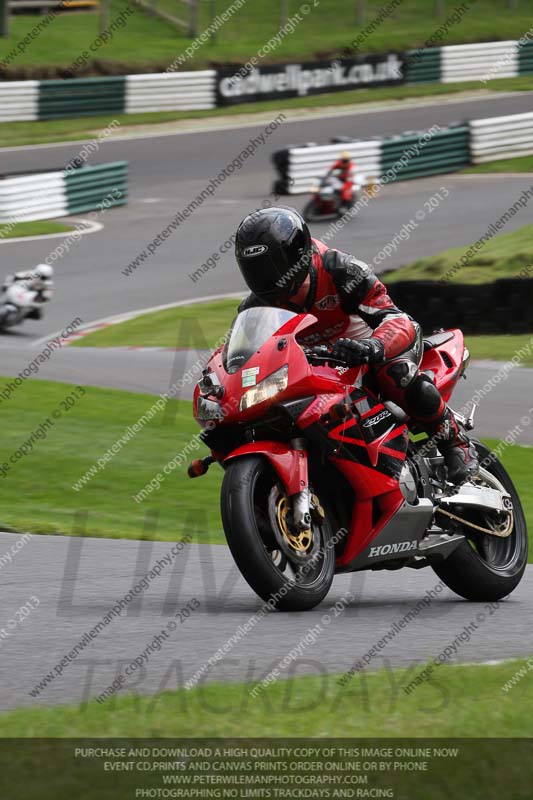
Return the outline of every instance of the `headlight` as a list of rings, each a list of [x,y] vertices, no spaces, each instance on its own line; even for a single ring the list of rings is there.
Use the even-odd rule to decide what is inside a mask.
[[[215,420],[222,420],[224,417],[222,409],[219,403],[202,397],[198,397],[197,406],[197,411],[196,415],[198,420],[206,421]]]
[[[288,384],[288,365],[286,365],[262,381],[243,395],[240,402],[240,412],[244,411],[273,397],[287,388]]]

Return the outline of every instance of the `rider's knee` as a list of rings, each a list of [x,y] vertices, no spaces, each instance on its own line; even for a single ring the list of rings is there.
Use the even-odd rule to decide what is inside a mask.
[[[389,381],[391,381],[396,389],[407,390],[410,385],[414,382],[419,374],[418,366],[414,362],[405,360],[405,361],[392,362],[386,369],[385,374]]]
[[[429,417],[437,415],[442,407],[443,401],[440,392],[429,376],[422,373],[417,370],[417,374],[407,387],[406,392],[406,400],[410,410],[415,413],[420,415]]]

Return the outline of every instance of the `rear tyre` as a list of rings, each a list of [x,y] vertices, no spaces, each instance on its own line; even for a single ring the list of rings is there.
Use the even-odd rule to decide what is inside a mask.
[[[301,611],[313,608],[325,598],[331,586],[335,569],[335,552],[330,543],[332,537],[331,528],[327,520],[313,521],[310,535],[291,536],[283,519],[288,507],[287,499],[277,477],[267,460],[259,456],[246,456],[231,462],[226,471],[222,487],[221,502],[222,519],[227,541],[234,559],[242,575],[254,591],[273,608],[286,611]]]
[[[528,556],[528,538],[526,522],[521,503],[511,478],[501,463],[494,456],[489,462],[490,450],[481,443],[474,441],[482,465],[505,489],[511,497],[513,506],[514,522],[511,534],[506,538],[499,538],[488,534],[476,533],[465,525],[461,531],[468,538],[444,561],[433,566],[434,571],[451,590],[468,600],[480,602],[497,601],[509,595],[519,584],[526,568]]]

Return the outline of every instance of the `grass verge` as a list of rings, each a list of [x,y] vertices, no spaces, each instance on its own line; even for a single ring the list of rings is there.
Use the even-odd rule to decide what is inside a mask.
[[[120,123],[122,132],[134,130],[135,126],[153,125],[184,120],[216,119],[271,111],[273,116],[284,109],[307,111],[313,111],[334,106],[355,106],[366,103],[378,103],[390,100],[404,100],[461,93],[480,90],[479,81],[451,84],[433,84],[378,88],[367,90],[358,90],[313,96],[262,102],[204,111],[176,111],[129,114],[117,114],[69,119],[22,122],[8,122],[0,124],[0,147],[12,147],[14,141],[19,145],[81,140],[94,137],[98,132],[107,127],[112,119]],[[532,78],[520,77],[490,82],[490,91],[527,91],[533,88]]]
[[[87,512],[86,535],[119,538],[142,538],[146,536],[145,521],[152,518],[150,537],[170,541],[180,538],[188,530],[200,541],[223,542],[217,496],[222,472],[217,468],[200,481],[190,481],[186,475],[187,463],[197,455],[199,444],[193,437],[199,430],[191,415],[191,403],[172,400],[164,410],[157,412],[128,443],[117,445],[117,455],[77,492],[72,487],[124,433],[146,413],[157,399],[153,396],[89,387],[69,410],[64,410],[65,397],[77,394],[69,384],[27,380],[8,401],[2,400],[2,453],[0,469],[0,528],[40,532],[73,534],[75,513]],[[140,505],[132,499],[171,460],[191,441],[197,449],[190,448],[181,465],[164,478],[159,491],[155,491]],[[28,439],[35,432],[34,442],[26,445],[27,454],[19,459],[15,454]],[[0,379],[1,390],[9,379]],[[48,418],[53,426],[42,427]]]
[[[60,233],[66,233],[72,230],[72,226],[67,225],[51,221],[32,221],[30,222],[21,222],[17,223],[13,226],[7,225],[0,225],[0,240],[5,239],[53,234]]]
[[[181,465],[162,478],[159,489],[154,491],[140,504],[131,499],[192,441],[199,429],[193,419],[190,402],[172,401],[149,420],[145,420],[139,433],[116,447],[116,455],[84,485],[76,491],[73,487],[103,456],[152,406],[157,398],[151,396],[91,387],[68,410],[64,410],[65,398],[76,394],[71,386],[55,382],[26,380],[9,401],[2,401],[2,463],[0,469],[0,528],[41,533],[58,533],[136,539],[147,537],[145,522],[150,521],[150,538],[173,542],[189,531],[199,543],[221,543],[225,541],[220,523],[219,495],[222,472],[216,465],[202,478],[191,482],[186,475],[186,466],[204,447],[188,452]],[[512,445],[502,451],[502,460],[515,482],[525,509],[529,526],[533,531],[533,488],[530,478],[532,450]],[[87,512],[87,522],[84,530],[74,525],[75,515]],[[26,445],[27,454],[21,457],[14,455],[38,429],[33,443]],[[42,432],[42,423],[48,418],[54,423]],[[9,379],[0,379],[0,391]]]
[[[501,689],[527,661],[521,659],[494,666],[439,666],[429,681],[408,695],[399,687],[410,682],[424,667],[420,664],[410,669],[355,674],[345,687],[339,687],[335,674],[291,679],[270,684],[254,699],[249,694],[252,684],[233,683],[223,684],[210,683],[188,690],[163,691],[153,697],[117,696],[101,706],[94,700],[83,706],[68,705],[51,708],[20,709],[0,715],[0,737],[191,737],[343,737],[490,737],[532,737],[533,724],[529,710],[533,701],[533,679],[528,675],[508,694]]]
[[[73,342],[71,346],[86,347],[141,346],[204,349],[211,349],[219,339],[226,334],[236,314],[239,303],[237,299],[201,304],[193,304],[145,314],[125,322],[108,326]]]
[[[506,159],[495,161],[470,167],[465,170],[468,173],[509,173],[513,172],[518,173],[533,173],[533,154],[528,156]]]
[[[11,70],[47,65],[76,66],[78,77],[84,74],[86,63],[76,63],[82,53],[87,50],[89,64],[119,71],[137,66],[147,69],[151,65],[162,67],[184,53],[192,41],[185,32],[132,5],[135,12],[124,18],[125,25],[115,25],[105,44],[101,42],[93,49],[89,48],[99,35],[98,14],[94,12],[61,13],[8,63]],[[449,24],[441,39],[434,36],[452,10],[440,17],[428,9],[428,0],[409,0],[382,18],[360,42],[361,52],[385,52],[425,46],[431,36],[435,45],[481,41],[517,39],[529,28],[531,20],[526,8],[521,6],[513,12],[501,13],[501,0],[484,0],[478,6],[474,5],[453,24]],[[313,58],[338,55],[382,12],[382,0],[367,0],[364,25],[356,25],[354,5],[347,9],[345,0],[328,0],[327,7],[320,3],[310,5],[307,12],[296,17],[297,6],[289,8],[291,19],[295,17],[290,35],[281,36],[264,59],[282,61],[288,58]],[[279,5],[268,0],[254,0],[253,4],[245,4],[218,29],[216,37],[212,37],[184,63],[184,69],[203,67],[215,62],[243,63],[256,54],[280,28]],[[0,45],[1,60],[34,28],[36,21],[33,16],[12,15],[10,36]],[[199,34],[210,25],[212,6],[208,3],[199,3]],[[187,11],[172,0],[161,0],[157,7],[184,18]],[[109,18],[111,24],[127,6],[126,0],[112,0]]]
[[[175,308],[144,315],[131,320],[96,331],[72,343],[72,346],[86,347],[140,346],[185,347],[209,350],[227,331],[236,313],[237,301],[233,300],[215,302]],[[467,342],[473,358],[507,361],[515,355],[516,351],[531,341],[531,334],[513,335],[467,336]],[[533,355],[529,354],[522,361],[521,366],[533,366]]]
[[[468,246],[456,247],[445,251],[437,255],[423,258],[399,269],[386,273],[383,277],[386,283],[415,280],[438,280],[446,275],[446,279],[454,283],[471,284],[489,283],[499,278],[533,277],[533,225],[528,225],[513,232],[497,235],[484,244],[483,248],[468,261],[466,265],[457,270],[452,268],[468,250]]]
[[[490,335],[466,336],[467,345],[473,359],[484,359],[500,361],[509,361],[519,350],[524,352],[528,345],[531,347],[533,340],[533,334],[520,334],[516,335]],[[533,353],[530,352],[521,359],[520,364],[521,367],[533,367]]]

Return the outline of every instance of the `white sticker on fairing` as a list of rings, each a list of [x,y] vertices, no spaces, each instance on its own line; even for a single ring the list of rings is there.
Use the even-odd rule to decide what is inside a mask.
[[[242,371],[242,387],[245,388],[252,387],[257,385],[257,378],[260,372],[260,367],[254,367]]]

